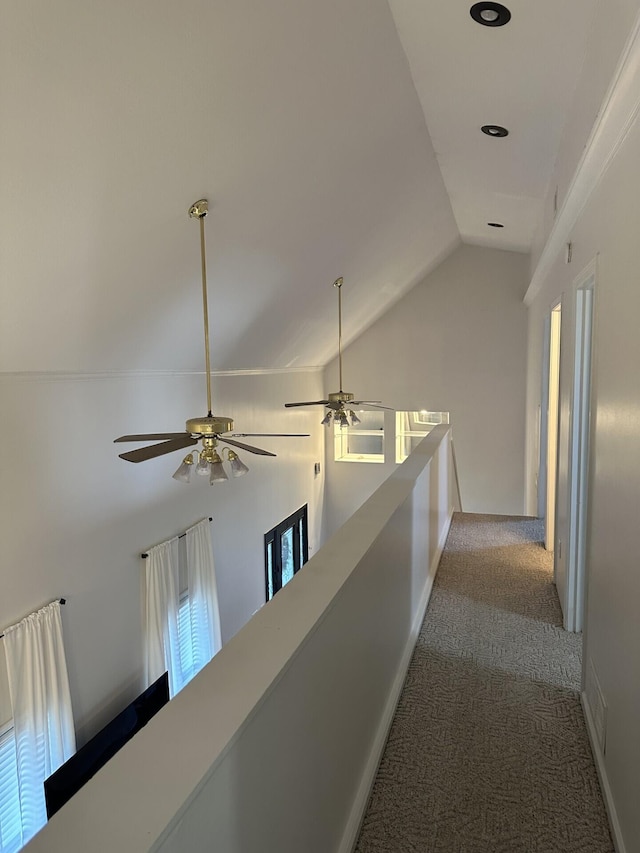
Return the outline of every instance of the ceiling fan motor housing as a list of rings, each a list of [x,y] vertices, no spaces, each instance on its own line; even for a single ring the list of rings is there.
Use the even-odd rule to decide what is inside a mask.
[[[341,392],[329,393],[328,395],[328,399],[330,403],[347,403],[353,401],[354,397],[354,393],[339,391]]]
[[[213,416],[211,417],[204,417],[189,419],[186,423],[186,432],[195,435],[216,435],[233,430],[234,423],[232,419],[224,416]]]

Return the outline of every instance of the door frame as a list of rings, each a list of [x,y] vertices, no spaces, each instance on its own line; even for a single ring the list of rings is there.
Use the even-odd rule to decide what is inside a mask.
[[[597,258],[594,258],[573,281],[573,300],[575,312],[574,357],[571,399],[568,486],[568,522],[566,575],[566,601],[563,609],[566,630],[576,632],[583,631],[585,610],[587,519],[590,470],[590,452],[591,418],[593,398],[593,365],[595,302],[597,279]]]
[[[548,424],[549,369],[550,347],[550,326],[551,320],[550,311],[544,315],[543,328],[541,394],[541,400],[538,415],[538,426],[539,434],[538,451],[537,498],[537,518],[546,519],[547,493],[547,458]]]
[[[545,362],[547,367],[545,402],[546,406],[546,430],[544,455],[545,471],[545,549],[555,553],[557,533],[556,527],[558,503],[557,499],[558,481],[561,387],[562,329],[562,317],[563,295],[552,303],[549,315],[549,332],[547,341]],[[552,369],[557,373],[555,408],[555,417],[552,423]],[[558,317],[557,340],[554,347],[554,317]],[[550,450],[552,442],[554,447],[554,458],[550,460]],[[551,513],[549,510],[551,502],[553,503]],[[554,579],[555,577],[555,558],[554,560]]]

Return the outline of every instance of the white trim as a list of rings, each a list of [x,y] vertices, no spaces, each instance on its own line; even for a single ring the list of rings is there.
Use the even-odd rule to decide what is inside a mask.
[[[450,510],[448,519],[432,561],[415,618],[412,625],[385,708],[376,733],[372,747],[355,796],[345,829],[336,853],[352,853],[358,838],[377,772],[386,744],[389,732],[403,688],[409,666],[430,598],[436,574],[452,521],[453,510]]]
[[[594,281],[594,286],[597,279],[598,265],[599,254],[596,254],[583,269],[573,280],[573,286],[574,292],[579,289],[584,287],[589,281],[589,279],[593,277]]]
[[[135,379],[159,379],[190,376],[205,376],[205,370],[114,370],[93,372],[67,371],[0,372],[0,381],[7,379],[17,381],[50,381],[54,382],[71,381],[85,381]],[[239,369],[235,370],[212,370],[212,376],[244,376],[307,373],[314,373],[322,371],[325,367],[317,365],[303,367]]]
[[[593,357],[593,326],[595,318],[594,300],[597,281],[597,254],[574,280],[572,296],[574,315],[573,367],[570,393],[568,465],[567,512],[568,525],[565,557],[566,587],[565,630],[573,632],[583,631],[586,581],[586,510],[589,494],[589,447],[593,439],[591,426]],[[590,302],[579,311],[580,295],[590,291]]]
[[[588,734],[607,813],[612,837],[616,853],[627,853],[613,797],[606,770],[604,757],[600,748],[595,727],[586,694],[583,690],[580,695]]]
[[[640,13],[631,31],[567,192],[548,237],[524,298],[525,304],[530,305],[543,283],[560,251],[564,250],[572,229],[589,198],[618,152],[640,111]]]
[[[558,584],[558,562],[559,556],[556,549],[558,524],[558,474],[560,439],[561,391],[562,321],[565,299],[564,294],[552,305],[549,315],[549,352],[547,361],[549,373],[547,381],[547,392],[546,396],[547,410],[546,414],[547,420],[545,466],[546,495],[545,506],[545,548],[554,554],[554,581]],[[563,599],[561,594],[561,604]]]

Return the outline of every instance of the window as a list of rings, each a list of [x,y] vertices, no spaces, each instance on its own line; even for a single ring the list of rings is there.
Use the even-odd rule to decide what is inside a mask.
[[[334,421],[334,461],[352,462],[384,463],[384,411],[361,411],[357,413],[360,420],[358,424],[342,427]]]
[[[18,782],[16,745],[13,727],[11,722],[0,729],[0,853],[16,853],[22,846],[22,831],[20,801]]]
[[[307,505],[305,505],[267,533],[264,538],[265,546],[265,579],[266,601],[270,600],[283,586],[291,580],[308,559]]]
[[[19,850],[45,825],[47,819],[44,780],[75,752],[75,738],[63,644],[60,601],[55,600],[5,630],[0,656],[6,661],[6,688],[0,684],[0,700],[11,692],[11,709],[1,700],[0,715],[0,851],[7,853]]]
[[[178,568],[179,602],[177,616],[177,638],[176,683],[182,688],[194,677],[210,658],[215,649],[206,650],[202,647],[207,645],[206,638],[209,634],[209,627],[206,623],[205,615],[201,611],[207,608],[207,600],[198,607],[197,596],[189,586],[189,578],[186,537],[178,538]]]
[[[449,423],[449,412],[433,412],[425,410],[418,411],[396,411],[396,463],[402,463],[415,448],[420,441],[437,425],[443,423]]]

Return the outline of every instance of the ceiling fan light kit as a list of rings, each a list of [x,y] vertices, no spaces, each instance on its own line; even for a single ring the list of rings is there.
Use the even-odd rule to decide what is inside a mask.
[[[329,427],[332,421],[339,424],[341,428],[349,427],[349,419],[353,426],[361,422],[355,412],[354,407],[367,407],[377,409],[391,409],[381,405],[379,401],[355,401],[353,393],[343,391],[342,344],[342,295],[343,277],[338,277],[332,285],[338,290],[338,341],[339,375],[340,391],[328,394],[327,400],[287,403],[284,407],[295,407],[321,405],[326,406],[328,410],[320,423]]]
[[[184,459],[180,466],[173,474],[173,478],[179,482],[190,483],[191,474],[194,463],[193,453],[189,453]]]
[[[248,467],[239,457],[235,452],[227,448],[226,449],[228,454],[227,458],[230,465],[231,471],[233,477],[238,477],[242,476],[248,472]]]
[[[228,475],[224,469],[220,455],[214,450],[209,463],[208,464],[208,469],[207,473],[209,473],[210,484],[217,482],[222,482],[228,480]]]
[[[233,430],[234,424],[232,418],[213,414],[212,405],[209,329],[204,220],[208,212],[208,200],[200,199],[189,208],[189,217],[198,220],[200,229],[201,268],[207,400],[207,415],[186,420],[185,432],[120,436],[115,442],[155,441],[159,443],[121,454],[119,458],[136,463],[157,457],[184,448],[202,443],[196,464],[193,452],[188,453],[172,476],[178,482],[189,483],[194,469],[197,475],[209,477],[210,484],[229,480],[222,461],[229,464],[232,477],[237,478],[247,473],[249,469],[236,452],[228,447],[222,448],[222,456],[216,449],[220,443],[238,448],[254,454],[275,457],[275,453],[235,440],[235,432],[230,438],[226,435]],[[280,434],[260,433],[255,435],[293,437],[309,437],[302,434]],[[250,433],[241,433],[241,437],[254,435]]]

